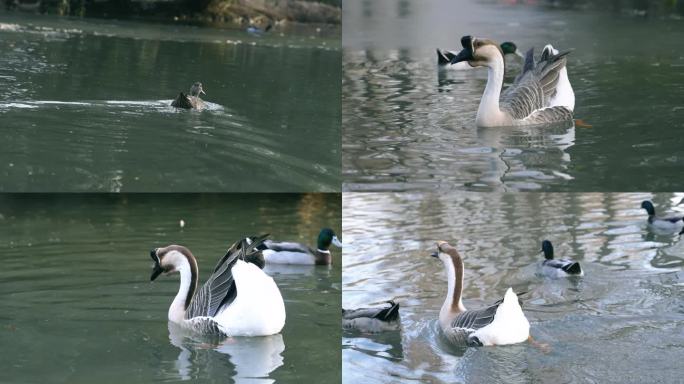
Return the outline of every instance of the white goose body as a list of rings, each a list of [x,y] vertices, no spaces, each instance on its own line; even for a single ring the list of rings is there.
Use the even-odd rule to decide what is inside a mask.
[[[566,67],[565,66],[560,70],[555,95],[552,96],[547,106],[550,107],[559,106],[563,106],[567,108],[571,111],[574,111],[575,101],[575,97],[574,92],[569,80]],[[559,51],[550,44],[547,44],[543,50],[542,57],[544,57],[546,51],[554,55],[558,55]]]
[[[484,66],[488,68],[488,80],[477,112],[476,123],[479,127],[493,127],[550,124],[572,121],[572,110],[564,106],[550,106],[550,101],[555,94],[560,70],[565,67],[567,52],[556,55],[549,55],[545,61],[540,61],[537,66],[524,66],[523,71],[513,84],[502,93],[505,65],[502,52],[498,45],[488,39],[476,39],[470,36],[464,36],[461,41],[464,49],[455,57],[451,60],[451,64],[466,61],[472,66]]]
[[[503,299],[498,301],[494,305],[478,310],[467,310],[463,304],[461,298],[463,283],[463,261],[456,249],[445,242],[438,242],[438,252],[432,255],[442,260],[447,274],[448,284],[447,295],[440,311],[439,320],[440,327],[446,339],[453,344],[473,346],[485,346],[513,344],[523,342],[529,339],[529,323],[522,310],[517,296],[510,287],[507,291]]]
[[[180,272],[180,288],[168,311],[168,320],[181,326],[205,334],[223,334],[229,336],[264,336],[279,333],[283,328],[285,321],[285,308],[281,293],[272,278],[264,273],[258,266],[244,260],[254,258],[254,254],[259,252],[256,248],[263,240],[263,238],[249,244],[245,239],[235,243],[218,263],[209,279],[201,288],[197,291],[198,271],[196,261],[191,252],[185,247],[173,245],[153,250],[151,256],[155,263],[151,281],[163,272],[169,273]]]

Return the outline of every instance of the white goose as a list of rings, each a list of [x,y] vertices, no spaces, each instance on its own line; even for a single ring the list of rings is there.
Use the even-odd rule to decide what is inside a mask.
[[[442,241],[437,243],[438,251],[431,255],[437,257],[443,262],[448,277],[448,291],[439,315],[440,328],[449,342],[460,345],[481,346],[502,345],[520,343],[530,339],[529,329],[530,325],[523,312],[517,296],[510,287],[507,291],[503,299],[486,308],[477,310],[466,310],[462,302],[463,275],[464,269],[463,261],[457,250],[446,242]]]
[[[478,39],[471,36],[464,36],[461,40],[463,50],[451,60],[452,64],[466,61],[472,66],[484,66],[488,68],[488,81],[477,112],[476,124],[481,127],[489,127],[546,124],[571,121],[573,117],[572,110],[565,106],[551,106],[550,102],[556,94],[560,71],[565,67],[566,61],[565,57],[569,52],[548,55],[536,65],[525,65],[522,72],[516,79],[515,83],[502,92],[505,64],[503,54],[497,43],[487,39]]]
[[[262,336],[275,334],[281,331],[285,322],[285,308],[281,294],[273,279],[264,273],[260,267],[249,261],[257,261],[261,258],[260,251],[255,248],[263,242],[265,236],[250,242],[244,239],[234,243],[216,266],[212,274],[204,285],[197,292],[198,278],[197,260],[187,248],[177,245],[172,245],[151,250],[151,257],[155,262],[150,280],[153,280],[163,272],[167,273],[180,272],[180,288],[168,311],[168,320],[184,327],[206,334],[221,334],[229,336]]]

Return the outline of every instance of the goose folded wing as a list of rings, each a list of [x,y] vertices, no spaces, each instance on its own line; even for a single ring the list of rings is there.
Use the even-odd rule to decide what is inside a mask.
[[[452,328],[474,330],[480,329],[492,323],[497,310],[499,306],[504,300],[499,300],[493,305],[483,309],[475,310],[469,310],[461,313],[451,322]]]
[[[535,67],[523,72],[516,80],[516,82],[502,93],[500,100],[501,109],[507,111],[510,115],[516,119],[523,119],[533,114],[534,112],[545,108],[551,98],[555,95],[561,69],[565,67],[566,63],[566,55],[570,52],[568,51],[555,55],[551,55],[545,60],[538,62]],[[530,64],[526,60],[526,65]]]
[[[215,316],[221,308],[231,303],[237,295],[232,269],[238,259],[244,260],[248,258],[252,253],[259,252],[257,248],[263,241],[266,235],[249,242],[245,239],[235,242],[217,264],[212,274],[207,281],[198,291],[193,298],[186,314],[187,319],[200,316]]]

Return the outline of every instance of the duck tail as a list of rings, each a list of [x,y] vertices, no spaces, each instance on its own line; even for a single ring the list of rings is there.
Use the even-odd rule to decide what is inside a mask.
[[[388,322],[392,322],[397,320],[399,315],[399,303],[398,303],[391,300],[387,302],[390,304],[390,307],[384,309],[379,312],[375,317],[380,320]]]
[[[582,272],[579,262],[573,262],[562,267],[561,269],[568,274],[577,275],[581,274]]]

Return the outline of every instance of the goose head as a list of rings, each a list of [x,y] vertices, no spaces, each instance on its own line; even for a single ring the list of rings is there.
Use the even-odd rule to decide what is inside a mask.
[[[329,250],[331,243],[337,247],[342,247],[342,243],[337,237],[333,230],[329,228],[323,228],[320,232],[317,241],[317,248],[320,250]]]
[[[654,216],[655,214],[655,210],[653,205],[651,202],[651,201],[646,200],[641,203],[641,208],[646,210],[649,216]]]
[[[154,262],[152,273],[149,280],[154,281],[161,273],[169,274],[180,271],[181,268],[189,264],[192,270],[193,265],[196,272],[196,261],[189,249],[179,245],[170,245],[166,247],[153,249],[149,254]]]
[[[201,82],[196,82],[191,86],[190,91],[190,95],[192,96],[199,97],[200,94],[207,94],[203,91],[203,87]]]
[[[554,249],[552,244],[549,240],[545,240],[543,241],[542,242],[542,247],[540,252],[544,252],[545,259],[550,260],[554,258]]]
[[[462,259],[455,247],[451,246],[448,242],[444,241],[437,241],[437,251],[432,253],[431,256],[440,259],[446,266],[453,265],[458,267],[462,266]]]
[[[451,64],[455,64],[459,62],[466,61],[473,67],[482,66],[489,66],[499,57],[503,59],[504,52],[503,52],[501,47],[494,41],[487,39],[475,38],[471,36],[463,36],[461,42],[463,49],[451,60]],[[516,47],[513,52],[517,51]]]

